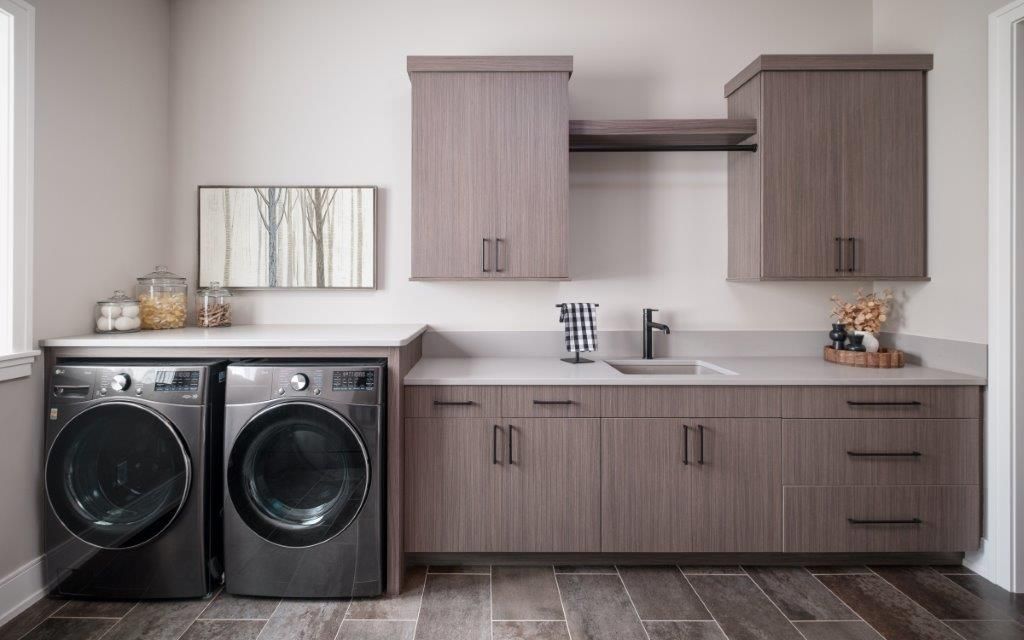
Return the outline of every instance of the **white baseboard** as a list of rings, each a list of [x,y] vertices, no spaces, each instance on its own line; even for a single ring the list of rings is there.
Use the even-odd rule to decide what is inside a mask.
[[[5,624],[30,606],[43,598],[46,593],[43,574],[43,557],[39,556],[0,579],[0,625]]]

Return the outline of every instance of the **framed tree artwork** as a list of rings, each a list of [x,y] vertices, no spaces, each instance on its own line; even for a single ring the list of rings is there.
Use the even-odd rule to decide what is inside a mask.
[[[248,187],[238,186],[200,186],[199,191],[199,285],[216,281],[231,289],[376,289],[376,188],[371,186]]]

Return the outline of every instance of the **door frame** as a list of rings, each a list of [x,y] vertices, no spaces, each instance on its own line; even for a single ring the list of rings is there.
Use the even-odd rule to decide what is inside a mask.
[[[1019,63],[1024,55],[1024,0],[1015,0],[989,15],[989,167],[988,384],[985,401],[983,536],[980,552],[968,556],[968,564],[991,581],[1014,592],[1024,592],[1024,440],[1018,408],[1024,389],[1018,382],[1018,371],[1024,371],[1024,321],[1018,319],[1018,300],[1024,300],[1024,227],[1015,220],[1024,210],[1021,194],[1024,180],[1015,174],[1024,163],[1024,133],[1019,114],[1024,114],[1024,64]]]

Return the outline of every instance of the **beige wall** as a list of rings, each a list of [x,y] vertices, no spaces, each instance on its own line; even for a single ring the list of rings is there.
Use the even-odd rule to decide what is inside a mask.
[[[93,302],[119,288],[128,288],[138,273],[162,257],[166,227],[169,165],[169,64],[170,10],[167,0],[33,0],[37,8],[34,322],[35,338],[89,331]],[[0,563],[0,579],[41,554],[41,473],[43,457],[41,366],[31,378],[0,384],[0,502],[4,507]]]
[[[928,198],[929,216],[928,257],[931,282],[899,286],[904,301],[899,332],[982,343],[987,342],[987,197],[988,183],[987,82],[988,14],[1006,4],[1007,0],[874,0],[873,25],[875,52],[933,52],[935,69],[927,75],[928,101]]]
[[[661,318],[677,329],[827,329],[830,293],[855,289],[824,283],[731,284],[726,282],[726,158],[724,153],[580,154],[571,160],[571,282],[442,283],[410,282],[410,86],[404,63],[408,54],[573,54],[576,68],[570,82],[571,114],[574,118],[725,117],[724,83],[761,52],[871,52],[871,0],[637,0],[594,0],[494,2],[463,0],[346,3],[329,0],[179,0],[173,7],[173,269],[193,275],[196,261],[196,186],[202,184],[374,184],[383,188],[381,290],[373,293],[292,292],[252,293],[235,300],[242,320],[265,322],[426,322],[440,329],[557,330],[554,302],[583,299],[600,302],[603,329],[635,329],[642,306],[660,307]]]

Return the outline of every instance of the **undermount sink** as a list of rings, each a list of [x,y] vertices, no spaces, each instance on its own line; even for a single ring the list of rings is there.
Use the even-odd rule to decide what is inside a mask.
[[[663,361],[651,360],[637,360],[633,361],[605,361],[612,367],[621,373],[628,375],[736,375],[734,372],[704,361],[696,360],[667,360]]]

